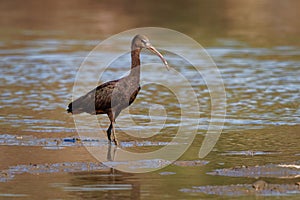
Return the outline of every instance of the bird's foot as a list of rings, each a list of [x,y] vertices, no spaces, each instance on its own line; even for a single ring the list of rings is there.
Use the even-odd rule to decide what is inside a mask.
[[[119,143],[115,138],[113,141],[116,146],[120,145],[119,144]],[[108,144],[111,145],[112,141],[113,140],[108,140]]]
[[[119,142],[115,139],[113,141],[117,147],[118,145],[119,147]]]

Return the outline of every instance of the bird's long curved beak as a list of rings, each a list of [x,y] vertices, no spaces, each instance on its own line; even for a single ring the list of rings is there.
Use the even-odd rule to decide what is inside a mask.
[[[170,68],[166,60],[158,50],[155,49],[157,48],[155,48],[151,45],[150,45],[146,48],[148,49],[155,54],[160,57],[160,58],[167,68],[169,71]]]

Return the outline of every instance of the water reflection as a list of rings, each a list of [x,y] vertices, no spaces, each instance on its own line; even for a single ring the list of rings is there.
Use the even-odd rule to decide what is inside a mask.
[[[141,195],[141,189],[139,181],[133,179],[133,175],[124,173],[113,169],[109,169],[111,170],[100,172],[96,172],[91,174],[89,173],[75,173],[67,187],[66,185],[62,189],[70,194],[75,197],[85,199],[89,198],[106,199],[140,199]]]

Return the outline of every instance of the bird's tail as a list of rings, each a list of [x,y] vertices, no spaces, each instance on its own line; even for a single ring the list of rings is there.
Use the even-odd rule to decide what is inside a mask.
[[[85,112],[82,108],[82,107],[77,106],[76,107],[77,103],[76,101],[72,102],[68,105],[68,107],[66,111],[69,113],[75,114],[79,114]],[[73,105],[75,102],[75,106]]]
[[[72,104],[71,102],[68,106],[67,110],[65,110],[69,113],[72,113],[73,114],[72,108]]]

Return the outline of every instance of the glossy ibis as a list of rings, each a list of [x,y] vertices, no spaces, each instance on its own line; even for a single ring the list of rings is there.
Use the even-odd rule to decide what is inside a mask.
[[[131,69],[129,75],[119,79],[107,82],[97,87],[86,94],[77,99],[68,105],[67,111],[73,114],[76,114],[85,112],[91,114],[107,114],[109,118],[110,122],[110,126],[107,130],[107,136],[110,143],[111,141],[111,133],[112,131],[113,140],[116,145],[118,145],[118,143],[115,132],[115,121],[118,116],[122,110],[129,106],[135,99],[140,89],[140,53],[143,48],[147,49],[159,56],[168,69],[169,69],[168,63],[164,58],[151,44],[146,36],[142,35],[137,35],[132,39],[131,50]]]

